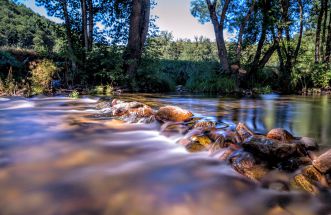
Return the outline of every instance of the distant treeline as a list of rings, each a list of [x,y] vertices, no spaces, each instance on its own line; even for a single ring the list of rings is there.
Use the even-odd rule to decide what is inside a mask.
[[[52,85],[50,80],[59,80],[62,87],[88,87],[100,85],[125,88],[136,91],[150,91],[154,92],[174,90],[176,85],[182,85],[193,92],[214,92],[225,93],[237,91],[241,88],[254,89],[260,92],[275,90],[289,93],[310,88],[328,88],[331,80],[330,58],[331,40],[331,0],[270,0],[266,1],[254,0],[248,1],[218,0],[191,0],[191,13],[203,23],[211,21],[215,30],[215,41],[198,36],[193,40],[175,40],[170,32],[160,32],[155,24],[155,17],[150,15],[151,8],[157,6],[152,0],[36,0],[36,5],[46,7],[49,16],[55,16],[64,22],[57,24],[37,14],[23,5],[9,0],[0,0],[1,5],[0,10],[0,91],[12,86],[29,85],[36,93],[49,91]],[[33,87],[35,73],[51,75],[43,86]],[[225,41],[223,35],[225,29],[233,33],[234,37],[229,41]],[[42,72],[42,69],[50,65],[54,70]]]

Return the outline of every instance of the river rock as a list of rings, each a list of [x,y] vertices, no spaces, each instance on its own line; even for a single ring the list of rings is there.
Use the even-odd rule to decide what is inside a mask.
[[[96,104],[96,109],[101,110],[102,109],[111,108],[112,106],[112,102],[110,101],[101,101]]]
[[[322,173],[325,173],[331,170],[331,149],[330,149],[315,159],[313,161],[313,166],[317,169]]]
[[[238,172],[253,180],[260,180],[268,173],[268,169],[262,165],[258,164],[257,164],[256,160],[252,154],[248,152],[246,152],[242,150],[238,150],[234,152],[228,157],[228,159],[232,167]]]
[[[288,143],[286,143],[276,140],[267,138],[259,137],[253,137],[247,141],[242,144],[243,148],[248,151],[252,152],[255,155],[257,155],[267,160],[279,162],[289,158],[296,157],[302,157],[306,155],[301,151],[301,149],[300,145]]]
[[[203,145],[198,142],[191,142],[187,144],[186,143],[185,147],[187,151],[192,152],[196,152],[207,151],[207,148]]]
[[[198,121],[194,126],[194,128],[214,128],[216,125],[216,123],[211,121]]]
[[[291,184],[293,188],[303,190],[307,192],[315,194],[318,193],[318,190],[312,182],[307,179],[304,175],[300,174],[297,175],[296,174],[291,182]]]
[[[299,142],[297,143],[300,144],[307,150],[309,150],[314,151],[319,149],[318,144],[316,140],[312,138],[306,137],[302,137],[300,138],[295,142]]]
[[[156,115],[156,119],[162,121],[170,121],[181,122],[190,120],[193,115],[190,111],[188,111],[176,106],[164,106],[166,107],[162,107],[157,111]]]
[[[254,136],[254,134],[246,125],[242,123],[238,123],[237,128],[236,126],[236,131],[239,137],[240,137],[240,141],[243,142]]]
[[[294,187],[299,188],[311,193],[318,193],[319,191],[318,187],[326,187],[328,186],[327,181],[324,175],[317,169],[312,165],[307,165],[309,166],[304,167],[299,174],[295,175],[292,184]]]
[[[286,130],[282,128],[275,128],[271,130],[267,133],[266,137],[272,139],[278,140],[281,141],[289,142],[293,140],[294,140],[294,139],[293,135]]]

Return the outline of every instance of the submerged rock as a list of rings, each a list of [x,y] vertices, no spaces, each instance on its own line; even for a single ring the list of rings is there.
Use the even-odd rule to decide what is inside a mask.
[[[102,109],[111,108],[112,106],[112,102],[107,100],[108,101],[101,100],[100,102],[100,99],[96,106],[96,109],[100,110]]]
[[[315,159],[313,161],[313,166],[317,169],[322,173],[325,173],[331,170],[331,150],[329,150],[327,151]]]
[[[196,152],[207,151],[207,148],[203,145],[198,142],[191,142],[187,144],[186,143],[185,147],[187,151],[192,152]]]
[[[215,122],[209,121],[198,121],[194,126],[194,128],[215,128],[216,124]]]
[[[176,106],[164,106],[166,107],[162,107],[157,111],[156,115],[156,119],[157,119],[161,121],[170,121],[181,122],[190,120],[193,115],[190,111],[188,111]]]

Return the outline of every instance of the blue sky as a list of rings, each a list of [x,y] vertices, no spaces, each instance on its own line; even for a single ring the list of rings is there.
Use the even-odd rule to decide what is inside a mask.
[[[157,4],[155,8],[152,10],[152,14],[158,16],[157,24],[161,30],[165,30],[169,31],[173,33],[175,39],[182,38],[187,38],[192,39],[196,36],[204,36],[214,40],[215,36],[214,35],[213,28],[211,23],[207,23],[203,25],[198,22],[190,13],[190,0],[156,0]],[[54,21],[59,22],[61,21],[53,17],[48,17],[45,8],[35,6],[35,0],[21,0],[20,2],[24,3],[27,6],[40,14],[45,16]],[[226,32],[225,36],[227,39],[228,35]]]

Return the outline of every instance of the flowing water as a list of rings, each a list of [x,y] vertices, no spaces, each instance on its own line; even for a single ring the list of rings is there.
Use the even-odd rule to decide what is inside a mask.
[[[207,153],[188,154],[182,146],[175,144],[179,136],[166,137],[159,134],[159,124],[128,124],[105,116],[94,108],[98,98],[84,98],[75,100],[62,97],[36,97],[31,99],[17,98],[0,98],[0,214],[133,214],[172,214],[176,215],[197,214],[281,214],[285,211],[280,206],[293,214],[327,214],[328,210],[323,209],[323,200],[303,193],[295,192],[289,193],[263,189],[256,183],[245,178],[220,161],[208,157]],[[177,105],[190,110],[197,116],[214,120],[226,126],[233,126],[238,122],[244,122],[257,133],[263,133],[274,127],[284,127],[297,136],[315,137],[323,148],[330,146],[331,127],[330,123],[331,101],[328,97],[282,97],[275,95],[264,96],[258,99],[246,99],[214,98],[202,96],[185,96],[141,94],[130,95],[120,95],[122,99],[141,101],[155,107],[167,104]]]

